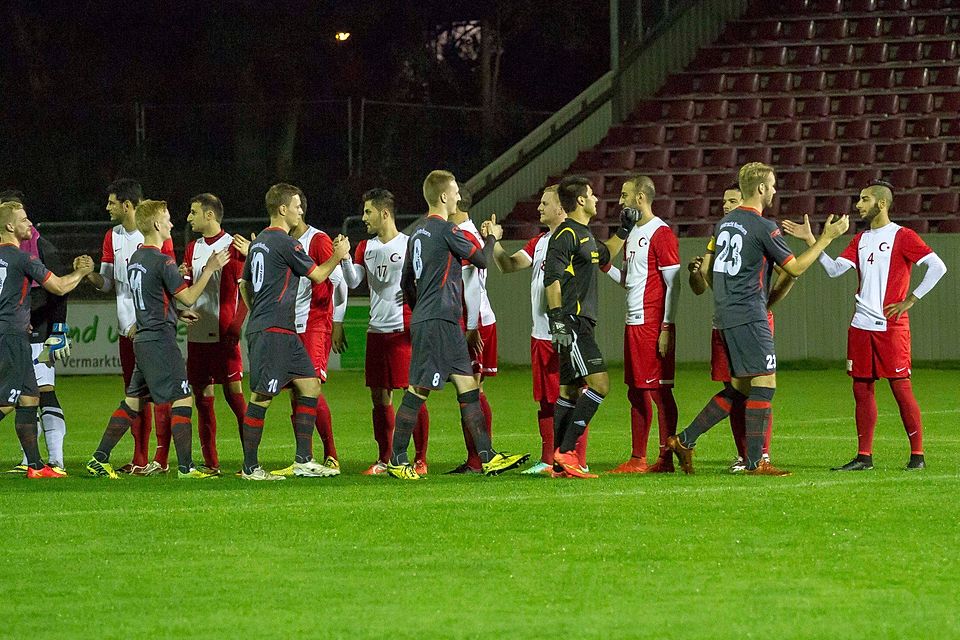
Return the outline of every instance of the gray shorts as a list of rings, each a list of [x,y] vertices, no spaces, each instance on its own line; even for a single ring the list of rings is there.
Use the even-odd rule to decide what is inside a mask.
[[[253,392],[267,396],[275,396],[294,379],[314,378],[318,375],[303,343],[296,334],[266,331],[252,333],[247,336],[250,367],[250,388]]]
[[[768,320],[763,320],[720,330],[728,357],[731,375],[740,378],[753,377],[772,374],[776,373],[776,358],[773,335]]]
[[[138,342],[134,339],[133,346],[136,363],[126,390],[127,397],[149,398],[158,404],[165,404],[188,397],[193,393],[188,382],[183,357],[174,337],[165,337],[155,340]]]
[[[431,319],[411,325],[411,357],[409,375],[409,382],[411,386],[434,390],[442,389],[451,375],[473,376],[473,369],[464,334],[459,324],[437,319]]]
[[[0,334],[0,406],[13,406],[17,404],[21,396],[37,397],[39,393],[34,371],[30,340],[27,333],[21,334]]]

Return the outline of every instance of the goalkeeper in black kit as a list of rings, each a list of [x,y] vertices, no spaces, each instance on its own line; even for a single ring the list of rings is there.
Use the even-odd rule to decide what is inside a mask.
[[[545,264],[544,282],[552,340],[559,354],[561,392],[555,406],[554,422],[556,450],[554,454],[553,477],[596,478],[579,464],[575,446],[609,390],[609,379],[605,362],[594,337],[594,330],[597,320],[597,275],[600,266],[610,263],[612,255],[617,254],[639,217],[637,209],[625,208],[621,211],[620,226],[615,235],[603,243],[598,243],[587,226],[596,213],[597,199],[587,178],[569,175],[560,182],[558,196],[567,217],[555,230],[549,242]]]

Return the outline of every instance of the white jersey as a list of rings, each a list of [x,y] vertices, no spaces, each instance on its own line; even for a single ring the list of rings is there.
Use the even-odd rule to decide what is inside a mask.
[[[464,261],[462,268],[465,273],[470,269],[475,270],[479,279],[480,298],[479,321],[479,326],[489,326],[496,323],[496,317],[490,303],[486,288],[487,273],[487,269],[479,269],[473,265]],[[478,248],[482,250],[483,246],[483,242],[479,232],[473,221],[468,219],[461,224],[457,225]],[[470,323],[468,318],[468,329]]]
[[[132,254],[143,244],[144,237],[138,229],[128,231],[119,223],[105,234],[102,250],[100,274],[107,280],[111,281],[115,288],[117,309],[118,327],[121,335],[126,335],[136,323],[132,291],[128,282],[127,267]],[[167,240],[161,249],[164,254],[174,256],[172,240]]]
[[[337,291],[343,281],[343,272],[338,264],[328,278],[319,284],[315,284],[307,277],[299,277],[295,308],[295,325],[298,335],[309,331],[331,331],[335,313],[335,308],[339,304],[345,306],[347,300],[335,300]],[[318,265],[327,261],[333,254],[332,241],[327,234],[314,227],[308,225],[306,230],[298,239],[307,255]],[[343,320],[341,315],[338,321]]]
[[[661,272],[666,269],[679,269],[678,241],[669,226],[658,217],[654,217],[643,225],[633,226],[623,246],[623,284],[627,291],[625,324],[630,325],[641,325],[648,322],[658,324],[663,323],[666,301],[666,285]]]
[[[550,340],[549,323],[547,312],[547,305],[543,281],[545,260],[549,243],[552,233],[548,231],[533,238],[527,243],[523,249],[532,262],[531,285],[530,289],[531,301],[532,328],[531,335],[534,339],[545,340]]]
[[[228,267],[215,271],[198,299],[191,309],[199,315],[199,319],[187,327],[188,342],[215,343],[227,336],[221,336],[221,329],[231,324],[236,314],[238,303],[238,288],[236,282],[230,282],[229,278],[237,278],[237,269],[228,263]],[[220,236],[213,238],[199,238],[188,245],[184,258],[190,270],[190,277],[185,279],[191,283],[195,281],[193,277],[199,278],[207,262],[212,254],[225,250],[231,252],[233,237],[221,231]],[[237,259],[231,254],[231,260]]]
[[[377,237],[360,242],[356,248],[354,262],[362,266],[366,273],[370,292],[370,315],[368,333],[389,333],[402,331],[409,322],[409,310],[405,305],[397,304],[396,298],[399,292],[408,239],[406,234],[401,233],[385,244]]]

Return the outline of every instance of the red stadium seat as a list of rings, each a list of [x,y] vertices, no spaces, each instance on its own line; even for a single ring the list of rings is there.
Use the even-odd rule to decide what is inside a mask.
[[[758,47],[753,50],[753,65],[762,67],[764,66],[773,67],[786,65],[786,47],[778,45],[770,47]]]
[[[814,37],[818,39],[829,40],[841,40],[847,36],[849,31],[850,26],[847,19],[837,19],[817,20],[814,29]]]
[[[897,87],[912,88],[920,88],[926,86],[928,82],[928,70],[923,67],[914,67],[906,69],[894,71],[894,81]]]
[[[919,35],[928,36],[936,36],[945,35],[950,32],[951,21],[950,16],[941,14],[932,16],[923,16],[916,21],[916,31]]]
[[[746,41],[776,41],[780,39],[782,26],[780,21],[768,20],[757,23],[752,23],[747,26]]]
[[[687,226],[685,230],[685,237],[701,237],[703,238],[712,236],[714,229],[714,223],[696,223]]]
[[[668,102],[664,108],[662,116],[662,121],[689,121],[693,119],[694,113],[694,104],[692,100],[678,100]]]
[[[791,91],[793,82],[791,73],[787,72],[778,72],[776,73],[764,74],[760,76],[760,83],[759,90],[768,93],[781,93]]]
[[[893,143],[895,144],[881,145],[877,147],[876,162],[884,164],[902,164],[910,161],[911,149],[910,145],[905,143]]]
[[[727,117],[728,109],[727,100],[713,100],[699,101],[695,103],[695,118],[701,123],[723,120]]]
[[[925,188],[945,188],[950,187],[952,179],[952,170],[948,167],[936,167],[932,168],[919,170],[917,176],[917,186]]]
[[[682,126],[671,127],[667,129],[665,143],[674,146],[695,144],[698,139],[698,125],[694,124],[680,125]]]
[[[638,122],[655,122],[659,120],[662,114],[662,107],[660,102],[655,100],[641,100],[637,105],[631,115],[631,119]]]
[[[866,165],[871,164],[875,161],[876,153],[876,146],[872,143],[862,143],[853,145],[841,147],[841,157],[840,161],[845,164],[854,165]]]
[[[708,199],[704,198],[696,198],[691,200],[683,201],[680,208],[677,212],[677,216],[686,219],[701,219],[710,217],[710,203]]]
[[[812,174],[812,189],[820,191],[835,191],[845,189],[845,172],[841,169],[835,169],[830,171],[816,172]]]
[[[955,165],[960,162],[960,144],[948,144],[946,148],[946,161],[950,163]],[[956,120],[954,126],[957,126]]]
[[[879,180],[882,172],[878,169],[865,169],[857,171],[845,171],[845,189],[861,189],[869,185],[873,181]]]
[[[924,144],[916,144],[911,146],[911,160],[914,162],[927,163],[941,163],[945,161],[947,143],[940,141],[928,142]]]
[[[606,144],[610,146],[644,146],[659,145],[663,143],[665,138],[665,126],[658,124],[642,126],[624,126],[612,127],[606,139]]]
[[[777,181],[779,188],[785,191],[804,192],[809,190],[812,182],[810,173],[806,171],[792,171],[777,174]]]
[[[857,18],[848,20],[848,25],[847,36],[855,38],[875,38],[881,35],[883,26],[881,18]]]
[[[802,127],[801,122],[794,120],[772,124],[767,127],[767,140],[780,143],[789,142],[793,142],[801,139]]]
[[[773,118],[778,119],[793,118],[795,114],[795,98],[783,96],[771,99],[764,99],[762,102],[762,113],[764,118]]]
[[[635,163],[635,168],[652,169],[665,169],[668,165],[668,150],[660,148],[655,148],[639,152],[638,156]]]
[[[539,220],[539,201],[524,201],[517,202],[508,218],[512,222],[516,222],[535,221]]]
[[[759,162],[769,164],[772,162],[772,151],[770,147],[765,146],[756,148],[742,149],[737,150],[737,160],[736,165],[741,166],[750,162]]]
[[[956,216],[960,211],[960,193],[953,192],[947,193],[937,193],[923,203],[923,213],[931,217],[937,217]]]
[[[590,150],[579,152],[576,158],[571,164],[569,169],[575,171],[587,170],[601,167],[602,163],[602,152]]]
[[[862,45],[859,45],[854,48],[854,58],[857,63],[865,65],[882,64],[886,62],[888,57],[888,48],[886,43],[880,42],[875,42]]]
[[[713,73],[711,74],[699,74],[692,76],[693,80],[691,93],[704,94],[709,94],[722,93],[725,86],[725,75],[721,73]]]
[[[878,0],[877,5],[877,10],[888,11],[905,11],[910,9],[912,0]]]
[[[946,118],[941,121],[940,130],[940,135],[946,137],[960,137],[960,119],[954,118]],[[955,148],[952,144],[951,149]]]
[[[705,192],[707,185],[707,174],[698,173],[696,174],[683,174],[675,176],[673,182],[672,194],[701,194]]]
[[[899,100],[899,112],[909,114],[924,114],[929,113],[933,110],[934,100],[933,94],[927,93],[918,93],[905,96],[901,96]]]
[[[781,217],[798,217],[807,214],[813,214],[815,207],[815,199],[813,195],[801,194],[791,198],[781,199],[780,206],[780,211]]]
[[[676,209],[676,202],[671,198],[656,198],[651,205],[655,215],[662,219],[667,220],[673,219],[675,217]]]
[[[860,72],[855,69],[848,69],[839,71],[832,71],[826,74],[826,88],[833,90],[841,90],[852,91],[858,89],[860,85]]]
[[[845,196],[832,196],[819,199],[817,209],[817,213],[821,215],[839,215],[850,214],[852,211],[851,197]]]
[[[809,11],[808,6],[809,0],[784,0],[778,4],[779,8],[779,13],[786,15],[792,15],[808,13]]]
[[[796,115],[807,119],[825,117],[829,115],[829,97],[822,95],[798,99],[796,105]]]
[[[733,138],[734,125],[730,122],[722,122],[711,125],[706,125],[699,127],[700,142],[707,144],[725,144],[730,142]]]
[[[875,89],[886,89],[891,88],[894,84],[895,73],[893,69],[884,69],[875,68],[860,72],[860,88]],[[837,87],[840,88],[848,88],[846,87]]]
[[[922,57],[923,48],[921,42],[895,42],[891,44],[889,52],[889,60],[893,62],[912,62],[920,60]]]
[[[922,218],[912,218],[904,220],[903,219],[897,220],[897,223],[904,227],[911,229],[919,234],[924,234],[929,232],[929,220]]]
[[[838,123],[837,128],[837,139],[848,140],[861,140],[869,137],[870,129],[870,121],[861,119]]]
[[[916,120],[907,120],[905,127],[905,135],[909,137],[919,137],[934,138],[938,136],[940,131],[940,117],[928,117]]]
[[[730,168],[734,166],[736,162],[736,150],[732,147],[725,147],[721,148],[704,150],[702,166],[705,168]]]
[[[675,150],[670,153],[669,164],[670,168],[689,169],[699,168],[702,164],[704,151],[700,148],[690,148],[681,150]]]
[[[876,0],[847,0],[846,5],[846,10],[850,12],[854,12],[858,13],[863,12],[871,12],[876,10],[877,6]]]
[[[932,109],[939,113],[943,113],[955,116],[957,112],[960,112],[960,92],[950,93],[934,94],[932,98]]]
[[[899,139],[903,137],[905,132],[905,121],[898,117],[889,119],[871,122],[871,136],[875,139]]]
[[[744,98],[746,99],[728,100],[728,117],[741,120],[746,119],[756,119],[760,117],[761,113],[761,100],[758,98]]]
[[[817,147],[807,147],[805,158],[805,164],[833,166],[840,163],[841,155],[841,149],[839,145],[833,144],[827,144]]]
[[[836,116],[848,118],[862,115],[865,109],[866,99],[864,95],[850,95],[832,98],[830,102],[830,112],[832,116]]]
[[[917,169],[914,167],[901,167],[891,171],[888,177],[888,181],[898,189],[911,189],[916,186],[917,178]]]
[[[940,222],[937,227],[937,231],[940,233],[960,233],[960,218],[952,218]]]
[[[805,72],[795,73],[792,77],[794,90],[808,92],[813,92],[822,91],[826,85],[826,73],[822,71],[803,71]]]
[[[778,147],[772,148],[772,155],[771,162],[778,167],[788,167],[799,166],[805,163],[806,153],[805,147],[801,145],[788,147]]]
[[[933,61],[949,61],[954,59],[957,55],[957,42],[954,40],[946,40],[926,43],[922,43],[922,59]]]
[[[742,144],[753,144],[763,142],[767,139],[767,124],[763,122],[757,122],[744,125],[734,125],[733,140]]]
[[[894,38],[904,38],[912,36],[916,33],[916,20],[911,16],[900,16],[888,19],[883,25],[881,34]]]
[[[813,20],[795,20],[782,23],[781,29],[781,41],[795,41],[808,40],[815,37],[815,25]]]
[[[671,175],[667,174],[657,174],[649,176],[654,184],[656,193],[663,194],[671,193],[672,189],[673,180]]]
[[[736,68],[745,67],[749,67],[752,63],[752,52],[750,48],[740,46],[735,48],[726,48],[719,51],[718,56],[713,59],[713,66],[732,67]]]
[[[836,136],[836,122],[831,120],[822,120],[802,125],[801,131],[801,135],[804,140],[833,140]]]
[[[934,68],[931,69],[931,76],[929,84],[932,86],[960,86],[960,66],[954,64],[953,66]]]
[[[809,7],[809,11],[817,13],[838,13],[842,11],[842,0],[811,0]]]
[[[899,97],[893,93],[883,93],[876,95],[870,95],[866,96],[865,109],[865,113],[875,115],[885,115],[896,114],[899,109]]]
[[[727,86],[726,90],[731,93],[756,93],[759,89],[759,78],[757,73],[747,73],[733,74],[727,74]]]
[[[798,45],[789,47],[787,51],[787,64],[794,66],[813,66],[821,63],[821,47],[817,45],[810,46],[806,44],[802,46]]]

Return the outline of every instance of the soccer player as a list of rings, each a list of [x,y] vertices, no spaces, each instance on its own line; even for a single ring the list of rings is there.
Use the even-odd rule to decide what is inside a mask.
[[[729,467],[732,473],[743,471],[746,467],[745,404],[738,402],[731,407],[730,418],[731,431],[737,452],[736,457]],[[714,325],[711,337],[711,378],[729,388],[731,379],[727,357],[722,338],[718,329]],[[767,304],[768,310],[767,315],[772,335],[774,332],[774,317],[771,309],[774,304],[785,297],[794,284],[795,279],[776,266],[777,278],[771,290]],[[690,286],[695,295],[700,295],[706,291],[708,287],[705,275],[701,270],[703,256],[695,256],[688,265]],[[740,206],[743,200],[738,184],[732,184],[724,191],[722,208],[725,215]],[[772,413],[765,433],[762,457],[769,462],[769,455],[772,432]],[[707,252],[714,253],[715,248],[712,242],[707,247]]]
[[[745,401],[745,425],[747,445],[746,475],[790,475],[762,458],[764,436],[772,411],[772,401],[776,386],[776,357],[772,333],[767,318],[768,293],[774,264],[778,264],[789,276],[798,277],[808,269],[831,241],[843,234],[850,224],[846,215],[835,221],[831,215],[819,239],[800,256],[795,257],[786,244],[777,225],[762,216],[762,211],[773,203],[776,180],[773,167],[755,161],[740,168],[738,178],[743,200],[741,205],[723,217],[715,228],[711,244],[717,248],[716,255],[708,252],[704,257],[701,268],[714,292],[716,326],[721,332],[731,369],[731,388],[724,388],[712,398],[684,431],[668,439],[668,446],[676,455],[685,474],[694,473],[692,458],[697,438],[729,415],[733,404]]]
[[[30,344],[30,329],[31,309],[26,294],[31,282],[37,282],[47,291],[60,297],[72,291],[94,267],[90,256],[81,256],[74,261],[74,271],[66,276],[60,277],[50,272],[40,260],[21,250],[20,243],[32,239],[32,225],[22,204],[16,200],[0,204],[0,420],[15,412],[15,430],[27,462],[26,476],[31,479],[66,477],[66,471],[45,465],[41,459],[38,443],[37,409],[40,401]]]
[[[520,473],[527,475],[534,475],[552,472],[554,451],[554,408],[560,392],[560,371],[558,354],[551,341],[543,279],[545,258],[549,241],[556,229],[566,218],[566,213],[561,206],[557,193],[559,185],[551,185],[544,190],[538,207],[540,224],[547,226],[547,231],[531,238],[521,250],[509,256],[499,243],[503,233],[502,225],[497,224],[495,215],[481,225],[481,233],[485,238],[491,234],[494,239],[494,259],[502,273],[510,273],[531,267],[531,309],[532,319],[531,342],[531,361],[534,400],[539,404],[538,425],[541,438],[541,459]],[[578,441],[576,451],[581,466],[586,467],[587,429]]]
[[[202,479],[216,476],[195,469],[192,458],[192,397],[185,366],[176,338],[178,316],[175,300],[189,307],[198,299],[214,273],[229,261],[226,251],[211,254],[195,284],[188,287],[180,273],[175,259],[161,252],[161,246],[171,238],[172,225],[166,201],[144,200],[137,205],[135,212],[137,227],[144,237],[143,245],[130,256],[126,266],[127,278],[133,301],[137,330],[134,339],[136,363],[125,397],[111,417],[100,442],[86,468],[91,475],[115,479],[119,477],[109,462],[110,453],[135,420],[146,398],[162,403],[171,403],[171,432],[177,455],[179,478]],[[188,322],[196,320],[196,314],[186,311],[181,314]]]
[[[583,467],[575,451],[577,440],[581,437],[609,390],[609,378],[604,360],[594,337],[597,314],[597,271],[599,266],[609,264],[611,255],[620,251],[624,240],[637,221],[636,210],[624,209],[621,215],[621,225],[614,236],[603,243],[598,243],[587,226],[596,213],[597,199],[588,180],[581,176],[567,176],[559,183],[558,192],[560,203],[567,216],[551,236],[546,255],[543,280],[550,321],[550,334],[559,354],[561,391],[554,411],[554,477],[597,478]]]
[[[409,463],[407,448],[421,407],[432,390],[442,390],[447,380],[452,381],[457,390],[462,422],[466,424],[477,448],[484,475],[496,475],[520,465],[528,459],[528,454],[509,454],[495,451],[485,428],[485,421],[479,400],[479,392],[464,335],[459,324],[462,311],[462,271],[455,266],[464,259],[481,268],[485,268],[493,243],[489,241],[481,251],[448,219],[456,210],[460,190],[454,175],[448,171],[436,170],[427,176],[422,186],[429,212],[415,227],[409,239],[401,283],[404,297],[412,309],[411,324],[412,351],[408,387],[396,415],[392,453],[388,471],[392,476],[406,480],[419,480],[420,476]]]
[[[315,284],[326,280],[349,250],[349,242],[340,236],[333,244],[331,258],[318,266],[305,251],[302,243],[290,236],[291,231],[302,224],[301,189],[292,185],[278,182],[266,192],[265,203],[271,222],[250,245],[240,284],[240,292],[250,312],[246,331],[250,361],[250,381],[251,395],[243,425],[244,462],[240,477],[253,481],[283,480],[286,476],[266,473],[258,463],[258,452],[265,414],[274,396],[289,384],[294,387],[296,407],[294,418],[296,450],[293,474],[304,477],[328,477],[336,474],[334,470],[313,460],[312,447],[320,384],[314,364],[296,332],[296,308],[297,288],[290,286],[292,277],[307,277]]]
[[[105,233],[99,272],[90,273],[86,278],[99,290],[105,292],[115,289],[117,307],[119,338],[119,351],[125,389],[129,386],[136,361],[133,339],[136,332],[136,317],[130,285],[127,281],[127,265],[131,256],[143,243],[143,236],[135,223],[135,208],[143,199],[142,188],[138,182],[128,179],[119,179],[107,187],[108,198],[106,208],[115,226]],[[134,440],[133,461],[115,471],[137,475],[145,475],[149,456],[149,437],[152,429],[150,408],[152,403],[147,403],[130,430]],[[169,406],[157,405],[152,412],[156,421],[159,441],[169,440],[171,416]],[[168,238],[160,249],[162,253],[175,259],[172,241]]]
[[[914,231],[891,222],[889,212],[894,200],[891,184],[878,181],[862,190],[855,208],[869,225],[867,230],[857,234],[836,260],[823,253],[818,260],[832,279],[853,268],[857,270],[859,284],[855,300],[855,311],[848,331],[847,370],[853,381],[858,454],[849,462],[832,470],[837,471],[859,471],[872,469],[873,435],[878,416],[874,388],[876,379],[887,378],[909,440],[911,453],[905,469],[918,470],[925,468],[921,414],[911,386],[911,350],[908,311],[933,288],[946,272],[946,265]],[[813,239],[808,216],[802,224],[784,221],[785,232],[810,244]],[[920,284],[909,295],[910,275],[913,264],[925,265],[926,271]]]
[[[673,473],[674,469],[672,454],[666,448],[666,440],[677,432],[677,406],[673,394],[675,363],[675,315],[680,289],[677,277],[680,270],[678,240],[669,225],[653,214],[652,203],[655,197],[655,187],[650,177],[638,175],[622,183],[620,206],[636,209],[641,215],[623,243],[623,270],[611,266],[607,274],[627,290],[627,306],[624,335],[624,371],[631,408],[632,451],[630,459],[613,469],[611,473]],[[657,406],[660,450],[656,462],[647,466],[647,445],[652,419],[652,404]]]
[[[358,287],[366,276],[370,292],[370,317],[366,339],[365,383],[371,394],[374,437],[378,447],[378,460],[364,471],[364,476],[385,474],[390,460],[395,423],[392,396],[393,389],[405,389],[409,384],[409,372],[411,353],[410,330],[410,307],[397,301],[409,237],[397,229],[395,219],[395,197],[386,189],[374,188],[363,194],[363,223],[375,237],[358,243],[353,260],[348,255],[341,263],[346,282],[352,288]],[[427,406],[422,404],[413,433],[415,452],[414,470],[421,476],[428,474],[427,453],[429,426]]]
[[[191,198],[187,220],[194,232],[203,236],[187,244],[182,271],[188,285],[202,272],[211,254],[226,250],[230,259],[223,269],[212,274],[206,287],[191,309],[199,318],[187,326],[187,376],[194,393],[198,417],[197,424],[204,464],[199,470],[220,476],[220,466],[216,442],[217,424],[214,405],[215,385],[220,384],[226,401],[237,421],[238,431],[241,437],[246,405],[242,387],[243,365],[239,344],[242,325],[246,315],[246,307],[239,298],[238,282],[242,274],[244,256],[232,245],[233,237],[222,229],[224,210],[221,200],[212,193],[203,193]],[[157,458],[148,465],[147,474],[167,472],[166,455],[161,459],[159,447]],[[168,452],[169,441],[163,451]]]
[[[479,386],[480,404],[485,418],[487,435],[492,436],[492,411],[483,387],[484,379],[497,376],[497,340],[496,317],[492,309],[486,289],[487,270],[476,267],[467,260],[462,260],[462,270],[464,303],[462,320],[475,377]],[[483,249],[483,243],[480,233],[468,213],[473,200],[468,192],[461,188],[460,199],[450,219],[478,249]],[[464,463],[447,472],[449,474],[482,473],[482,466],[474,443],[466,425],[461,425],[468,456]]]

